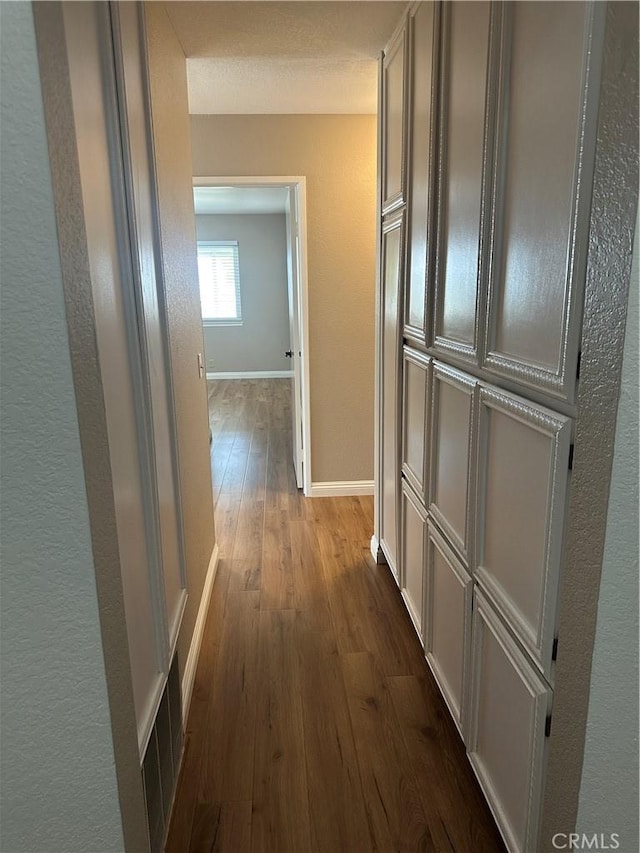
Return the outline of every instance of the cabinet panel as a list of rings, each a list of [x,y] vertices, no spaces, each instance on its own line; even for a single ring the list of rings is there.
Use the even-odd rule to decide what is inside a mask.
[[[433,370],[432,391],[430,485],[430,511],[458,551],[462,559],[468,563],[470,551],[471,512],[470,501],[472,490],[474,407],[476,380],[445,365],[435,362]]]
[[[418,494],[422,502],[426,504],[426,474],[428,459],[428,412],[430,359],[405,346],[403,353],[403,439],[402,472]]]
[[[408,189],[409,216],[408,221],[409,244],[404,334],[424,344],[426,340],[426,287],[432,238],[433,206],[432,190],[436,134],[435,109],[436,105],[437,55],[439,6],[433,2],[421,2],[409,18],[410,61],[410,122],[409,155],[410,181]]]
[[[479,582],[549,679],[551,670],[551,656],[555,623],[555,609],[560,563],[571,429],[571,421],[563,416],[514,396],[483,386],[480,392],[480,427],[477,548],[476,575]]]
[[[105,45],[113,52],[108,4],[81,3],[77,7],[63,6],[64,24],[77,145],[98,352],[107,425],[120,566],[114,566],[114,572],[120,571],[127,629],[130,668],[140,754],[144,752],[163,685],[162,667],[164,663],[158,641],[153,542],[149,512],[150,485],[149,460],[141,439],[145,429],[141,403],[140,355],[141,343],[134,322],[135,308],[129,247],[122,248],[122,235],[127,233],[127,212],[120,175],[111,165],[122,153],[117,135],[118,120],[115,101],[109,95],[114,84],[112,66],[100,60]]]
[[[439,229],[436,268],[436,292],[434,346],[476,361],[480,319],[477,309],[480,272],[479,266],[483,188],[484,130],[490,29],[490,4],[486,2],[457,2],[443,4],[443,41],[441,72],[439,189],[438,206]]]
[[[381,468],[382,490],[380,510],[381,535],[380,544],[392,570],[398,579],[397,545],[398,539],[398,514],[400,479],[399,442],[399,409],[400,321],[399,312],[401,284],[404,214],[397,214],[383,225],[381,255],[381,303],[383,311],[382,323],[381,370],[382,385],[381,390]]]
[[[406,31],[404,27],[396,36],[385,53],[382,68],[382,115],[383,138],[382,201],[382,213],[387,213],[405,202],[405,97]]]
[[[506,6],[503,37],[502,90],[498,114],[500,118],[494,247],[495,265],[492,271],[488,311],[487,353],[483,362],[489,369],[571,400],[574,390],[587,236],[585,228],[590,202],[590,174],[594,152],[585,148],[584,123],[592,121],[596,97],[586,99],[586,92],[597,88],[594,69],[585,64],[592,32],[592,3],[555,3],[548,7],[532,1]]]
[[[472,606],[472,579],[433,525],[429,522],[428,531],[426,570],[425,643],[426,657],[456,723],[464,738],[466,724]]]
[[[513,851],[538,851],[538,822],[545,743],[545,723],[551,704],[552,692],[528,661],[481,593],[476,593],[473,627],[473,677],[470,722],[468,736],[468,751],[470,759],[508,846]]]
[[[404,480],[402,490],[402,594],[421,642],[424,642],[423,636],[424,628],[423,616],[424,606],[424,584],[426,511]]]
[[[128,132],[127,167],[130,172],[131,237],[138,262],[135,272],[138,301],[138,321],[141,337],[146,390],[149,406],[149,431],[153,437],[149,450],[153,456],[154,498],[162,575],[162,590],[157,594],[158,606],[165,610],[168,637],[167,662],[176,642],[186,600],[186,579],[183,557],[177,481],[176,440],[173,421],[173,408],[169,384],[169,353],[163,299],[163,285],[157,274],[161,267],[158,256],[159,248],[156,221],[155,177],[153,169],[148,98],[146,89],[144,45],[139,8],[134,4],[123,3],[114,8],[114,24],[118,27],[121,49],[115,52],[120,55],[122,79],[122,98]]]

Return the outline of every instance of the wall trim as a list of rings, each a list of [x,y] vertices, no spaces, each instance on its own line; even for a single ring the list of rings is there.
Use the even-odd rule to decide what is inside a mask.
[[[227,379],[246,379],[290,378],[294,376],[292,371],[239,371],[235,372],[206,372],[206,380]]]
[[[312,482],[309,497],[355,496],[360,495],[374,495],[374,480],[361,480],[359,481],[342,481]]]
[[[373,534],[370,541],[370,548],[371,554],[376,564],[381,565],[386,565],[387,561],[381,547],[377,536]]]
[[[216,542],[213,549],[207,570],[202,594],[182,681],[182,712],[183,724],[186,724],[191,700],[200,650],[214,582],[217,570],[219,555],[219,547]]]
[[[581,366],[576,403],[575,448],[565,527],[565,554],[558,612],[558,657],[556,665],[551,734],[547,744],[547,767],[541,820],[540,849],[551,850],[553,833],[574,831],[578,813],[592,675],[592,657],[596,632],[617,416],[638,195],[638,9],[635,3],[596,3],[591,13],[606,23],[603,51],[595,41],[593,61],[601,54],[603,63],[599,92],[594,176],[589,225],[579,239],[588,240],[583,322]]]

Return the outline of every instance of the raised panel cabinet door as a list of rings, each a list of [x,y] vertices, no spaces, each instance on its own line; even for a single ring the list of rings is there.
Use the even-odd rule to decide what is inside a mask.
[[[430,374],[430,359],[416,351],[404,346],[403,353],[403,399],[402,403],[403,413],[402,472],[422,501],[426,506],[426,492],[428,453],[428,437],[429,429],[428,418]]]
[[[109,4],[83,3],[76,5],[62,4],[81,186],[96,334],[109,443],[109,456],[118,541],[119,564],[112,567],[121,582],[127,631],[130,670],[140,755],[144,753],[163,685],[163,658],[159,647],[154,601],[154,553],[150,544],[148,506],[148,461],[140,437],[145,428],[139,400],[140,342],[135,322],[134,284],[131,269],[133,250],[121,237],[128,227],[122,173],[112,165],[123,155],[117,134],[118,118],[114,89],[113,44]]]
[[[489,2],[456,2],[443,4],[439,149],[438,231],[435,274],[434,347],[476,363],[481,324],[478,306],[482,274],[480,263],[481,251],[485,133],[485,107],[488,83],[491,19],[491,8]]]
[[[473,442],[477,380],[463,373],[438,362],[434,362],[432,377],[430,482],[429,487],[429,511],[445,533],[464,562],[468,565],[470,558],[472,481],[474,453]]]
[[[464,739],[468,712],[469,662],[471,631],[473,581],[443,537],[439,533],[433,523],[428,522],[425,589],[425,651],[427,660],[456,724]]]
[[[380,545],[394,574],[399,582],[398,561],[398,539],[400,472],[399,427],[400,319],[399,313],[402,266],[404,214],[398,213],[382,225],[381,264],[381,303],[382,307],[381,376],[380,402],[381,408],[381,491],[380,514],[381,534]]]
[[[424,602],[424,584],[426,516],[426,510],[417,497],[413,494],[409,485],[403,480],[402,487],[402,575],[401,589],[403,597],[421,643],[424,643],[424,622],[423,618]]]
[[[426,345],[427,307],[427,281],[429,277],[429,259],[432,249],[433,211],[433,181],[435,169],[437,78],[439,4],[432,2],[422,2],[413,9],[409,16],[410,67],[409,80],[409,150],[408,221],[409,245],[404,325],[404,335]]]
[[[555,629],[557,591],[560,568],[572,422],[568,418],[518,397],[490,387],[480,387],[476,549],[475,575],[483,590],[514,631],[547,679],[551,680],[553,642]]]
[[[476,591],[473,622],[472,655],[472,684],[467,746],[468,754],[509,850],[515,853],[534,853],[538,851],[539,818],[545,743],[546,719],[551,707],[552,691],[526,658],[487,600]]]
[[[406,64],[407,50],[406,27],[402,26],[384,53],[382,64],[382,213],[387,214],[404,203],[406,195],[405,107],[406,95]]]
[[[167,637],[167,663],[176,643],[186,599],[186,579],[183,550],[172,399],[170,394],[169,349],[164,308],[164,294],[159,253],[159,232],[156,222],[155,174],[153,162],[149,105],[145,67],[146,63],[141,7],[133,2],[112,5],[119,38],[121,61],[121,103],[128,141],[126,163],[130,178],[128,190],[131,215],[131,236],[135,246],[138,263],[135,270],[138,317],[145,369],[145,391],[148,399],[150,420],[148,432],[152,437],[149,450],[153,457],[158,535],[162,576],[157,597],[159,606],[163,606]]]
[[[486,353],[482,363],[489,370],[571,401],[574,395],[582,309],[595,138],[595,128],[604,8],[602,3],[562,2],[545,5],[535,2],[505,3],[499,117],[493,246],[494,263],[490,278]]]

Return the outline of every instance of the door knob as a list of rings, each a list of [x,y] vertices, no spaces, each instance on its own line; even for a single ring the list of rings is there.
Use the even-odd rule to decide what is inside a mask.
[[[293,351],[291,350],[287,351],[284,354],[286,357],[291,358],[293,357]]]

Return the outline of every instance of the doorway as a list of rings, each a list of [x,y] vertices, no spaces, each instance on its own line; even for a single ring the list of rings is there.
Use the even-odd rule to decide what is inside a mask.
[[[287,369],[282,370],[280,362],[268,363],[268,356],[255,350],[255,338],[247,327],[244,334],[238,334],[243,323],[243,299],[239,240],[201,239],[209,236],[220,237],[220,232],[198,230],[199,264],[208,265],[208,252],[220,270],[226,271],[228,283],[225,294],[214,299],[203,299],[203,322],[205,326],[205,361],[208,379],[233,378],[290,378],[292,447],[292,463],[297,487],[307,496],[311,495],[310,402],[308,340],[306,199],[306,179],[302,176],[290,177],[195,177],[193,181],[196,218],[204,210],[213,213],[257,213],[282,212],[284,219],[286,266],[286,305],[287,347],[280,355],[288,360]],[[222,341],[221,329],[226,326],[226,334],[236,341],[235,351],[243,370],[233,370],[230,362],[216,357],[206,339]],[[273,302],[264,292],[255,295],[264,300],[263,316],[268,324]],[[252,349],[253,362],[244,360],[249,354]]]

